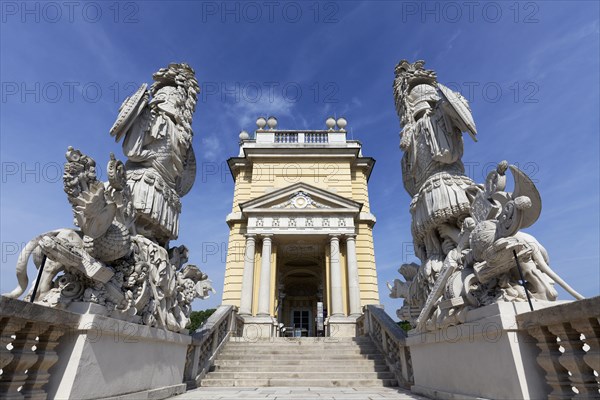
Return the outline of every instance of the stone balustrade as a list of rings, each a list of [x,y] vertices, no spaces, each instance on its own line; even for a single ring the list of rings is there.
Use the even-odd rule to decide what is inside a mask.
[[[307,143],[327,143],[328,141],[328,132],[322,133],[316,132],[318,133],[306,133],[304,136],[304,142]]]
[[[380,306],[369,305],[364,308],[364,314],[358,319],[357,324],[359,334],[366,336],[370,336],[373,341],[380,351],[384,354],[386,362],[392,372],[396,375],[399,385],[409,389],[413,383],[413,373],[409,348],[406,344],[406,334],[391,318]]]
[[[0,398],[7,399],[47,399],[46,389],[51,377],[51,369],[59,359],[56,349],[62,337],[74,334],[79,320],[79,315],[1,296],[0,301]]]
[[[294,132],[278,132],[274,134],[274,139],[275,143],[298,143],[298,133]]]
[[[549,387],[548,394],[548,399],[600,399],[600,383],[598,375],[600,371],[600,297],[587,299],[566,303],[522,314],[517,316],[517,322],[520,329],[527,331],[529,335],[535,339],[537,346],[540,350],[537,361],[546,374],[546,381]]]
[[[230,306],[221,306],[199,331],[191,335],[172,332],[162,329],[132,323],[88,312],[77,313],[55,309],[1,296],[0,301],[0,399],[49,399],[53,398],[102,399],[117,399],[126,394],[137,399],[162,399],[184,392],[188,383],[196,384],[210,368],[213,359],[236,325],[237,317],[236,309]]]
[[[197,387],[208,372],[213,364],[214,360],[227,340],[238,331],[237,326],[239,322],[236,308],[230,305],[221,305],[217,309],[209,318],[196,332],[192,334],[192,342],[188,349],[184,375],[184,379],[188,389]]]
[[[304,145],[308,144],[321,146],[328,145],[338,146],[347,144],[347,132],[339,130],[288,130],[256,130],[254,139],[247,138],[242,140],[242,145],[247,147],[254,143],[265,145]]]

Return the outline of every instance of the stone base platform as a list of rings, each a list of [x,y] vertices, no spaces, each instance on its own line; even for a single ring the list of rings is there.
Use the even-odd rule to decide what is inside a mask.
[[[249,341],[262,340],[268,339],[276,336],[277,328],[277,321],[273,317],[267,316],[249,316],[243,315],[241,317],[243,321],[243,338]]]
[[[278,336],[278,324],[276,319],[270,316],[255,316],[241,315],[243,322],[243,337],[248,341],[263,340],[273,338]],[[326,333],[327,337],[351,338],[358,336],[356,328],[356,322],[359,316],[331,316],[325,321]]]
[[[536,358],[539,352],[534,340],[517,327],[516,315],[529,311],[528,303],[499,303],[471,311],[467,316],[466,323],[421,334],[410,333],[406,343],[410,348],[414,377],[412,392],[437,399],[506,399],[504,400],[546,398],[547,389],[543,372],[536,362]],[[536,302],[537,309],[556,304]]]
[[[356,323],[358,316],[329,316],[325,323],[326,327],[327,336],[332,337],[354,337],[358,336],[356,329]]]
[[[60,378],[51,381],[47,389],[48,399],[124,399],[163,399],[184,391],[183,378],[187,349],[192,340],[191,336],[127,322],[99,315],[85,314],[81,316],[76,332],[65,334],[56,350],[60,358],[49,372]]]

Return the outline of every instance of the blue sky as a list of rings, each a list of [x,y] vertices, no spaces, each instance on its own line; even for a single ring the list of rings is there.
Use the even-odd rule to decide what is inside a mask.
[[[194,119],[194,144],[200,163],[196,185],[185,198],[179,241],[191,249],[191,260],[211,276],[218,294],[206,301],[195,303],[196,309],[214,307],[220,303],[228,232],[225,217],[231,209],[233,184],[224,160],[237,154],[239,130],[253,131],[256,116],[276,115],[281,129],[322,128],[328,115],[346,116],[350,135],[362,141],[364,154],[378,160],[370,181],[371,208],[378,220],[374,232],[381,301],[392,316],[402,301],[388,298],[385,283],[399,276],[396,269],[404,262],[411,261],[409,199],[401,184],[398,118],[394,109],[391,86],[395,64],[401,59],[424,59],[438,73],[438,80],[469,98],[479,133],[478,144],[465,137],[465,162],[468,174],[480,183],[493,164],[505,159],[520,166],[535,179],[544,201],[540,220],[528,230],[549,250],[551,267],[586,297],[600,293],[599,221],[599,87],[599,3],[591,1],[551,2],[474,2],[470,9],[464,2],[260,2],[96,1],[67,5],[63,2],[3,2],[0,41],[1,119],[1,231],[2,257],[0,293],[14,289],[16,250],[42,231],[72,226],[71,210],[65,198],[60,177],[65,150],[70,144],[91,156],[103,167],[111,151],[123,159],[120,147],[108,134],[122,100],[143,82],[151,82],[151,73],[173,61],[192,64],[203,89]]]

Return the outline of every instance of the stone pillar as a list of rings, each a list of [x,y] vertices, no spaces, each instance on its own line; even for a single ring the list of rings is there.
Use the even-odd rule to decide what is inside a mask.
[[[271,235],[263,235],[260,281],[258,305],[258,315],[263,316],[269,316],[270,296],[271,270],[271,252],[272,242]]]
[[[342,285],[341,279],[340,256],[339,236],[332,234],[330,237],[330,269],[331,291],[331,316],[343,316],[343,310]]]
[[[252,311],[253,286],[254,280],[255,254],[255,248],[256,236],[252,234],[246,234],[246,240],[242,286],[241,294],[240,311],[239,310],[240,315],[251,315]]]
[[[346,257],[347,261],[348,284],[349,298],[349,313],[353,316],[357,316],[361,314],[361,304],[359,284],[358,264],[357,262],[355,234],[346,235],[346,245],[347,253]]]

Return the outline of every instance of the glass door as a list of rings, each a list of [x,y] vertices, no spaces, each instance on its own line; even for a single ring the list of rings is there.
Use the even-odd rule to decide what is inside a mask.
[[[310,314],[312,313],[307,308],[302,310],[293,310],[292,313],[291,324],[294,328],[295,332],[294,336],[312,336],[311,323]]]

